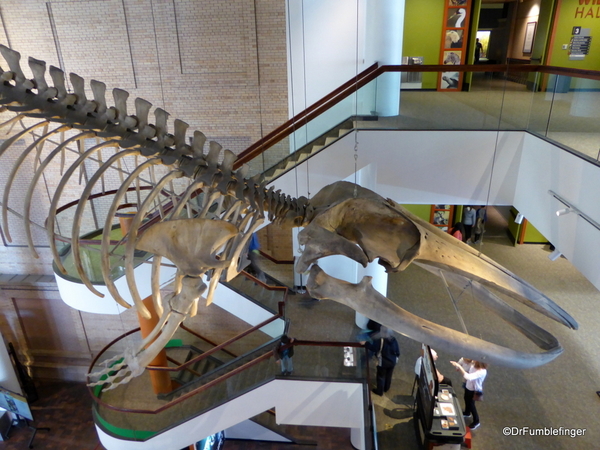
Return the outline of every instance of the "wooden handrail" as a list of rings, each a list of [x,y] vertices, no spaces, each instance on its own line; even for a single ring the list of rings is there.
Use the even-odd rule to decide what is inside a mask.
[[[92,397],[96,403],[110,410],[125,413],[133,413],[153,415],[158,414],[173,407],[178,404],[215,385],[261,362],[261,361],[272,357],[272,352],[268,352],[232,370],[217,378],[194,389],[172,401],[165,404],[155,410],[142,410],[122,408],[116,407],[108,404],[96,397]]]
[[[457,72],[536,72],[567,76],[573,76],[596,80],[600,80],[600,71],[566,68],[533,64],[489,64],[467,65],[386,65],[377,67],[375,64],[364,71],[286,122],[240,153],[234,165],[235,170],[253,159],[272,146],[277,143],[314,118],[320,115],[384,73],[421,72],[444,72],[450,70]]]
[[[324,109],[326,110],[349,95],[346,91],[354,92],[358,80],[367,76],[377,70],[378,64],[376,63],[371,66],[330,93],[274,130],[239,154],[237,159],[234,164],[234,170],[240,167],[244,164],[263,152],[268,148],[291,134],[295,129],[319,115],[323,109],[323,105],[331,105]],[[341,96],[340,100],[335,100]],[[315,111],[319,111],[315,116]]]
[[[284,291],[283,301],[278,302],[278,314],[282,319],[285,315],[285,306],[289,292],[289,288],[286,286],[275,286],[269,285],[243,270],[239,273],[255,283],[261,286],[265,289],[272,291]]]
[[[96,198],[115,194],[119,191],[116,189],[99,193],[93,194],[88,197],[88,200],[92,200]],[[59,207],[56,211],[56,215],[65,210],[69,208],[78,204],[82,199],[78,199]],[[138,190],[150,190],[154,188],[154,186],[140,186]],[[135,191],[136,187],[130,187],[126,192]]]
[[[294,260],[278,260],[266,253],[261,250],[259,250],[259,253],[264,257],[272,262],[276,264],[294,264]]]
[[[180,323],[180,329],[181,328],[189,333],[194,336],[202,340],[203,340],[213,346],[217,346],[218,344],[211,340],[204,337],[198,333],[191,329],[186,326],[182,323],[181,325]],[[238,356],[228,350],[224,349],[223,348],[223,352],[231,356],[236,357]]]
[[[263,327],[277,319],[282,318],[277,314],[247,330],[214,347],[207,351],[191,359],[178,367],[170,367],[149,365],[145,368],[149,370],[160,371],[177,372],[185,369],[189,366],[198,362],[217,352],[221,349]]]

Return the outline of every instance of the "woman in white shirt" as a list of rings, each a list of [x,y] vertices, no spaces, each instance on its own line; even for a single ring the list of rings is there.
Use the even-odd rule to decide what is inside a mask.
[[[472,361],[470,365],[462,357],[459,362],[451,361],[451,364],[455,367],[457,371],[461,372],[464,379],[466,381],[464,397],[465,405],[465,410],[463,415],[468,416],[472,414],[473,420],[469,427],[473,430],[480,426],[479,416],[476,407],[474,397],[477,392],[483,393],[483,383],[487,374],[487,364],[477,361]]]

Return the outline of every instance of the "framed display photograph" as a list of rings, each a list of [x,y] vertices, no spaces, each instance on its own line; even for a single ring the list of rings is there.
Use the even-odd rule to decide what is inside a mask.
[[[445,36],[445,49],[452,48],[462,48],[463,44],[463,29],[457,29],[455,30],[447,30]]]
[[[523,49],[523,54],[527,54],[532,52],[535,33],[536,27],[536,22],[527,22],[526,28]]]
[[[464,22],[467,13],[465,8],[453,8],[448,11],[447,26],[449,28],[461,28]]]
[[[458,89],[461,87],[459,86],[460,80],[460,76],[459,72],[444,72],[441,74],[440,85],[440,89],[444,90],[449,89]]]
[[[436,227],[442,231],[448,232],[452,223],[453,215],[453,205],[432,205],[431,209],[430,222]]]
[[[448,225],[449,221],[450,213],[450,211],[435,211],[434,216],[434,224],[437,225]]]
[[[443,58],[443,64],[446,65],[460,65],[461,63],[462,55],[462,51],[456,50],[458,51],[444,51]]]

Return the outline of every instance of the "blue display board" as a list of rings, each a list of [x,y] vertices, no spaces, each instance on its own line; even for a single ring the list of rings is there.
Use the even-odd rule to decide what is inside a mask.
[[[7,389],[0,387],[0,407],[12,413],[18,414],[18,415],[27,419],[33,421],[33,417],[26,398],[20,394],[10,391]]]
[[[223,447],[225,439],[225,436],[223,431],[220,432],[213,435],[209,436],[196,444],[196,450],[221,450]]]

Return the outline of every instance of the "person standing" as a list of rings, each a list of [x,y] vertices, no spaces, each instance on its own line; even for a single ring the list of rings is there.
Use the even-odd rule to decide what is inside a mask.
[[[281,372],[284,376],[292,374],[293,370],[293,363],[292,358],[294,354],[294,349],[293,344],[295,340],[294,338],[289,338],[285,333],[281,338],[281,339],[278,345],[275,349],[274,353],[276,360],[280,365]]]
[[[471,239],[472,231],[474,225],[476,220],[476,211],[470,206],[466,206],[463,212],[462,222],[465,230],[465,234],[463,236],[463,242],[469,243]]]
[[[384,326],[382,326],[379,333],[379,338],[374,339],[370,342],[360,342],[369,350],[375,353],[378,359],[377,366],[377,372],[376,376],[377,382],[376,388],[371,391],[377,395],[382,395],[390,389],[394,369],[400,355],[400,351],[398,343],[391,330]]]
[[[479,62],[482,50],[483,50],[483,47],[478,38],[476,38],[475,48],[474,57],[474,63],[476,64]]]
[[[458,362],[450,361],[453,366],[460,372],[466,382],[465,387],[464,399],[465,403],[465,410],[462,414],[466,417],[472,415],[473,420],[469,427],[472,431],[476,429],[480,426],[480,421],[475,402],[475,398],[476,394],[483,395],[483,383],[487,375],[487,364],[479,361],[472,361],[470,365],[462,357]]]
[[[266,283],[266,276],[261,268],[259,263],[260,253],[260,246],[257,234],[253,233],[250,240],[248,248],[248,257],[250,261],[250,266],[259,281]]]
[[[482,235],[485,230],[485,225],[487,218],[486,206],[484,205],[479,208],[476,212],[476,217],[475,224],[473,228],[473,240],[475,244],[480,243]]]

